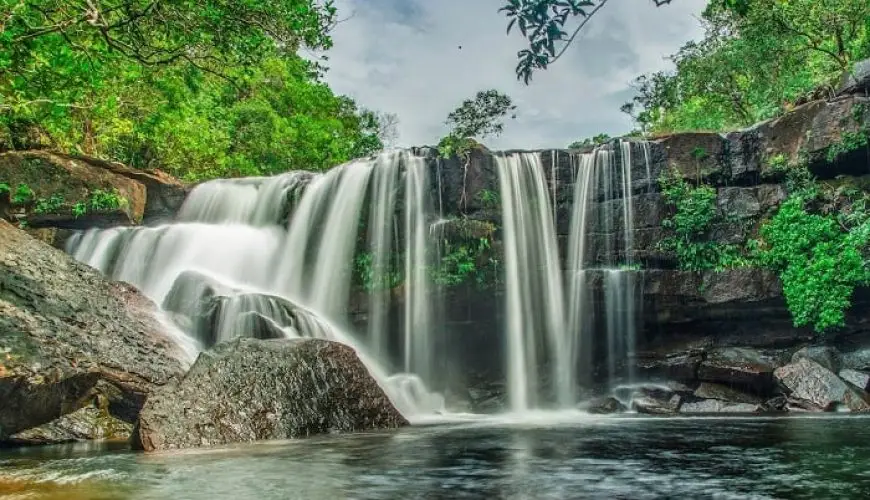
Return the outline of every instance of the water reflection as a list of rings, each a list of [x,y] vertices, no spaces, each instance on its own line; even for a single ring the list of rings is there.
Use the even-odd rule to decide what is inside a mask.
[[[243,499],[326,498],[404,499],[409,498],[608,498],[612,499],[697,498],[865,498],[870,496],[870,426],[867,417],[829,417],[720,419],[712,418],[672,419],[602,418],[534,423],[476,422],[410,428],[399,432],[330,437],[211,450],[140,455],[115,448],[64,447],[5,451],[0,455],[0,497],[25,498]]]

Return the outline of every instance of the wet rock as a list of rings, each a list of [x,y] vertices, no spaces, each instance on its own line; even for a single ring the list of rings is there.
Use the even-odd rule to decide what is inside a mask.
[[[133,420],[147,395],[156,387],[183,373],[185,355],[173,340],[169,329],[156,319],[157,306],[128,284],[108,281],[95,270],[0,220],[0,372],[0,441],[20,432],[46,424],[83,407],[97,395],[108,401],[110,414],[121,419]]]
[[[640,358],[637,362],[638,371],[644,376],[648,378],[657,378],[681,381],[691,381],[697,379],[697,371],[702,359],[699,355],[681,353],[659,358]]]
[[[870,348],[865,349],[861,349],[851,352],[843,354],[842,359],[842,367],[844,368],[861,371],[870,371]]]
[[[747,348],[730,347],[716,349],[708,353],[706,358],[700,365],[698,375],[699,380],[711,382],[716,382],[739,387],[759,393],[769,391],[773,384],[773,372],[776,366],[772,359],[753,349]]]
[[[793,354],[791,361],[793,363],[803,358],[816,362],[830,371],[836,373],[840,371],[842,363],[842,357],[840,353],[836,348],[829,346],[811,346],[802,348]]]
[[[131,434],[133,425],[111,415],[108,410],[91,405],[72,412],[44,425],[23,431],[9,437],[8,442],[15,445],[42,445],[94,440],[128,440]]]
[[[603,397],[594,399],[582,405],[580,409],[584,410],[591,414],[607,414],[620,413],[626,411],[628,408],[615,398],[611,397]]]
[[[856,387],[857,388],[864,391],[870,390],[870,374],[850,369],[842,369],[838,374],[840,378]]]
[[[642,388],[637,391],[637,395],[632,400],[631,404],[633,409],[639,413],[664,415],[665,414],[673,414],[678,412],[682,401],[682,397],[666,389],[654,387]]]
[[[735,389],[724,385],[704,382],[694,391],[694,396],[698,398],[718,400],[730,402],[753,404],[757,404],[761,403],[761,398]]]
[[[756,413],[762,410],[760,404],[731,402],[715,399],[704,399],[704,400],[688,402],[683,403],[679,411],[681,413]]]
[[[802,357],[795,362],[776,369],[775,374],[776,379],[787,391],[790,402],[806,409],[813,409],[821,411],[832,411],[842,406],[852,411],[858,411],[870,409],[866,393],[848,385],[835,374],[818,363]]]
[[[763,412],[782,412],[788,410],[788,401],[787,397],[781,395],[775,397],[768,400],[763,404],[761,408]]]
[[[239,338],[202,353],[183,379],[165,386],[149,397],[141,413],[133,438],[138,447],[147,450],[199,447],[261,440],[294,438],[333,432],[346,432],[405,426],[408,422],[396,409],[352,349],[340,343],[317,339],[262,340]]]

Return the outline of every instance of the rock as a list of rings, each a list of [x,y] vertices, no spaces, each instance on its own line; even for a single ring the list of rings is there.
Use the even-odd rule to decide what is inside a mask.
[[[864,391],[870,390],[870,374],[850,369],[842,369],[838,374],[840,378],[861,390]]]
[[[870,371],[870,348],[862,349],[842,354],[842,367],[844,368],[861,371]]]
[[[154,388],[183,373],[186,355],[173,340],[171,330],[156,318],[157,306],[128,284],[108,281],[95,270],[0,220],[0,352],[4,353],[0,361],[0,441],[26,430],[46,424],[83,407],[96,396],[105,398],[111,415],[130,421],[134,420],[145,398]]]
[[[112,416],[107,410],[91,405],[72,412],[44,425],[23,431],[9,437],[8,441],[15,445],[38,445],[57,444],[80,441],[97,440],[128,440],[134,427],[129,423]]]
[[[719,400],[720,399],[705,399],[703,400],[683,403],[679,411],[681,413],[756,413],[762,410],[760,404],[746,403],[737,403]]]
[[[653,386],[641,388],[637,391],[637,395],[632,399],[631,404],[632,408],[639,413],[650,414],[673,414],[678,412],[682,399],[680,395],[663,388]]]
[[[830,371],[836,373],[840,371],[842,363],[842,356],[836,348],[829,346],[810,346],[802,348],[793,354],[790,362],[794,363],[803,358],[816,362]]]
[[[247,338],[239,338],[202,353],[182,380],[169,384],[152,394],[146,402],[133,436],[136,445],[147,451],[217,445],[261,440],[294,438],[333,432],[346,432],[405,426],[408,422],[395,408],[352,349],[340,343],[317,339],[260,340]]]
[[[700,356],[691,354],[677,354],[661,358],[638,358],[637,365],[639,372],[648,378],[658,378],[681,381],[691,381],[697,379],[697,370],[702,358]]]
[[[848,385],[835,374],[818,363],[805,358],[800,358],[795,362],[776,369],[775,376],[779,383],[787,390],[789,400],[804,408],[825,411],[834,411],[840,404],[852,411],[860,411],[870,409],[866,394]]]
[[[11,151],[0,154],[0,181],[15,187],[24,183],[34,191],[32,199],[18,207],[19,217],[23,217],[31,228],[47,228],[82,229],[164,221],[170,219],[180,207],[188,190],[178,181],[159,171],[149,172],[133,169],[121,164],[83,156],[73,156],[41,150],[29,151]],[[123,201],[120,207],[101,209],[91,207],[91,197],[97,190],[116,193]],[[38,200],[50,200],[53,196],[57,199],[57,205],[39,209]],[[83,214],[77,214],[72,210],[76,204],[81,204],[88,210]]]
[[[763,404],[761,408],[763,412],[782,412],[788,410],[788,401],[787,397],[781,395],[770,399]]]
[[[184,317],[177,324],[183,325],[186,331],[200,341],[204,347],[208,348],[221,341],[229,340],[241,334],[252,338],[269,339],[287,337],[281,327],[291,327],[300,323],[297,305],[281,297],[231,288],[209,277],[194,271],[185,271],[177,277],[163,302],[163,308],[174,314],[174,318]]]
[[[838,90],[838,95],[855,94],[863,94],[870,91],[870,59],[866,59],[856,63],[851,71],[846,72],[842,77],[840,87]]]
[[[698,398],[718,400],[729,402],[752,404],[757,404],[761,403],[761,399],[757,396],[740,391],[727,386],[706,382],[702,382],[694,392],[694,396]]]
[[[607,414],[620,413],[626,411],[627,409],[620,401],[612,397],[600,397],[592,400],[582,405],[580,409],[584,410],[591,414]]]
[[[700,365],[698,378],[703,381],[723,383],[732,386],[737,386],[758,393],[764,393],[772,388],[773,382],[774,361],[753,349],[745,348],[730,347],[712,350]]]

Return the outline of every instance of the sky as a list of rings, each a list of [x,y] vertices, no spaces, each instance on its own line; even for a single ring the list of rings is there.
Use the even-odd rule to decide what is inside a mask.
[[[336,92],[353,97],[361,107],[398,115],[398,146],[433,145],[447,132],[444,121],[448,113],[480,90],[495,88],[511,96],[517,106],[517,119],[507,121],[503,135],[482,140],[492,149],[564,147],[571,142],[603,132],[616,136],[632,129],[631,118],[618,109],[634,95],[630,85],[638,75],[671,67],[666,57],[690,40],[700,38],[703,33],[698,17],[707,0],[679,0],[657,9],[650,0],[613,0],[592,19],[567,53],[547,70],[536,72],[529,87],[515,80],[516,52],[524,47],[524,40],[518,32],[506,35],[506,19],[498,10],[505,0],[337,0],[340,22],[333,31],[334,46],[329,52],[327,81]]]

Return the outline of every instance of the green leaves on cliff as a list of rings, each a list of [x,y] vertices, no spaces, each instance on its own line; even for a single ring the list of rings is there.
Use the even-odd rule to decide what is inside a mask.
[[[856,287],[870,284],[870,269],[865,255],[870,238],[870,216],[865,213],[850,217],[810,213],[806,207],[814,201],[807,193],[796,193],[784,202],[775,216],[761,228],[756,254],[760,264],[778,272],[783,284],[783,292],[796,326],[812,325],[819,333],[845,324],[845,310],[851,306],[852,296]]]
[[[820,95],[827,95],[854,61],[870,56],[870,3],[865,0],[840,0],[833,2],[821,2],[817,0],[741,0],[729,2],[711,1],[701,17],[707,33],[701,41],[687,43],[672,58],[677,70],[644,75],[636,81],[637,96],[622,109],[631,114],[645,130],[658,133],[686,130],[719,130],[743,126],[772,117],[813,96],[813,92],[820,88]]]
[[[710,234],[715,224],[724,222],[718,213],[716,205],[716,189],[705,185],[692,186],[676,171],[663,173],[659,181],[664,202],[672,208],[672,214],[662,220],[662,226],[667,233],[660,243],[660,249],[674,254],[681,269],[694,271],[709,270],[718,270],[745,265],[746,260],[738,246],[722,244],[714,240]]]
[[[380,148],[377,117],[345,97],[337,96],[320,80],[322,68],[295,55],[298,48],[326,49],[332,45],[328,32],[337,15],[331,3],[317,0],[266,0],[261,2],[214,0],[98,0],[83,2],[67,0],[0,0],[0,148],[48,147],[128,162],[140,168],[162,167],[190,180],[233,175],[267,174],[295,168],[321,169]]]

